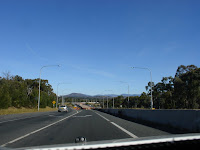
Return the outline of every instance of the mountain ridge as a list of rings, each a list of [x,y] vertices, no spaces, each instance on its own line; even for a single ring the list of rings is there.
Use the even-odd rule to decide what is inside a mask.
[[[119,96],[128,97],[128,94],[123,94],[117,95],[119,94],[107,94],[101,95],[103,94],[93,95],[94,96],[80,93],[71,93],[67,95],[63,95],[63,97],[69,97],[74,98],[72,97],[77,98],[86,98],[101,97],[106,96],[111,97],[115,97]],[[129,94],[129,96],[139,96],[142,94]]]

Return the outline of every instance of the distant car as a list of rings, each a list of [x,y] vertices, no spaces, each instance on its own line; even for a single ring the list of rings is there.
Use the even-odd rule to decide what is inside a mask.
[[[68,112],[68,109],[66,105],[61,105],[60,107],[59,105],[58,112]]]

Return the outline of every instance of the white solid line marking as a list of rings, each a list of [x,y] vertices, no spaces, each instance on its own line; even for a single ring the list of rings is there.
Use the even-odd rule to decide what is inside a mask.
[[[133,138],[139,138],[137,136],[125,129],[113,122],[110,122],[110,120],[99,114],[100,113],[94,112],[103,118],[108,121],[115,126],[119,128],[121,130],[126,133]]]
[[[108,121],[110,121],[110,120],[99,114],[100,113],[94,112],[103,118]]]
[[[138,138],[138,137],[127,130],[125,129],[113,122],[111,122],[111,123],[120,129],[124,132],[126,133],[133,138]]]
[[[62,121],[68,118],[77,114],[78,113],[80,112],[76,112],[76,113],[66,117],[62,119],[48,125],[36,130],[29,133],[23,136],[17,138],[2,145],[0,146],[4,147],[8,144],[14,143],[15,142],[26,137],[30,135],[38,132],[49,127]]]

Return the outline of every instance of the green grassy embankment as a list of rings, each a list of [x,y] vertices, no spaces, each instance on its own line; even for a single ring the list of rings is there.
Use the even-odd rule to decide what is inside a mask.
[[[5,109],[0,109],[0,115],[14,114],[27,113],[38,112],[38,109],[36,108],[23,108],[25,107],[21,108],[9,107],[11,108]],[[54,111],[58,110],[55,108],[47,107],[45,108],[40,108],[40,112],[50,111]]]

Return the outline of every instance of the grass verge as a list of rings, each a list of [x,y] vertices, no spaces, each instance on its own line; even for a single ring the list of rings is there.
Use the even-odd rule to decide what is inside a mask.
[[[35,108],[30,109],[32,108],[20,108],[10,107],[7,109],[0,109],[0,115],[14,114],[27,113],[38,112],[38,110],[39,109]],[[58,110],[55,108],[47,107],[45,108],[40,108],[39,112],[54,111]]]

